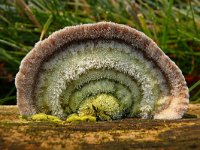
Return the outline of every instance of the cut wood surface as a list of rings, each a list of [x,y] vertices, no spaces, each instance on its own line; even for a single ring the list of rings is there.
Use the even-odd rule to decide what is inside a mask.
[[[19,119],[19,114],[17,106],[0,106],[0,150],[9,149],[30,149],[34,150],[43,149],[77,149],[75,150],[84,149],[113,149],[151,149],[200,149],[200,104],[190,104],[190,108],[188,113],[184,119],[174,120],[146,120],[129,118],[129,119],[120,120],[104,122],[97,122],[95,123],[87,122],[76,124],[72,124],[68,123],[64,124],[57,124],[49,122],[37,122],[27,121]]]

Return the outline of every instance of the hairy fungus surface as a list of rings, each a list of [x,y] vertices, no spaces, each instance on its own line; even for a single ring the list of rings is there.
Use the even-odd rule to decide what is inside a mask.
[[[153,118],[158,119],[176,119],[181,118],[188,108],[189,96],[185,80],[180,70],[159,48],[153,41],[142,33],[130,27],[116,23],[100,22],[100,23],[80,25],[65,28],[55,32],[46,39],[37,43],[34,47],[21,62],[20,69],[16,77],[17,97],[17,102],[21,115],[30,115],[38,113],[43,113],[53,115],[63,119],[73,114],[80,116],[93,116],[100,120],[119,119],[125,117]]]

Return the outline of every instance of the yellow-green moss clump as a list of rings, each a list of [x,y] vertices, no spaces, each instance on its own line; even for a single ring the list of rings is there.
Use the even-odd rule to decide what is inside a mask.
[[[90,115],[78,116],[77,114],[73,114],[69,116],[66,121],[71,123],[76,122],[96,122],[96,117]]]
[[[56,123],[61,123],[62,122],[58,117],[44,114],[45,113],[41,113],[33,115],[30,117],[31,120],[36,121],[48,121]]]

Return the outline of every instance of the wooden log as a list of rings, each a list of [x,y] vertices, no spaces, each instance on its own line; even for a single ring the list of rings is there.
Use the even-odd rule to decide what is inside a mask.
[[[0,106],[0,150],[9,149],[57,149],[120,149],[158,149],[194,149],[192,148],[200,149],[200,104],[196,104],[194,105],[190,104],[189,117],[197,117],[195,118],[187,118],[176,120],[147,120],[128,118],[128,119],[104,122],[98,122],[94,123],[88,122],[76,124],[57,124],[50,122],[41,122],[23,121],[19,119],[19,114],[17,106]]]

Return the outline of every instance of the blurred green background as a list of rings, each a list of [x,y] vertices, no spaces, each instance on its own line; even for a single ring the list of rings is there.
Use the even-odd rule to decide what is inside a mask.
[[[36,42],[45,38],[53,32],[66,26],[103,21],[111,21],[128,25],[133,27],[141,31],[154,40],[163,51],[179,66],[183,73],[190,88],[190,101],[194,103],[200,102],[200,0],[157,0],[153,1],[149,0],[0,0],[0,105],[5,104],[16,104],[16,89],[14,83],[15,76],[18,71],[21,59],[31,50]]]

